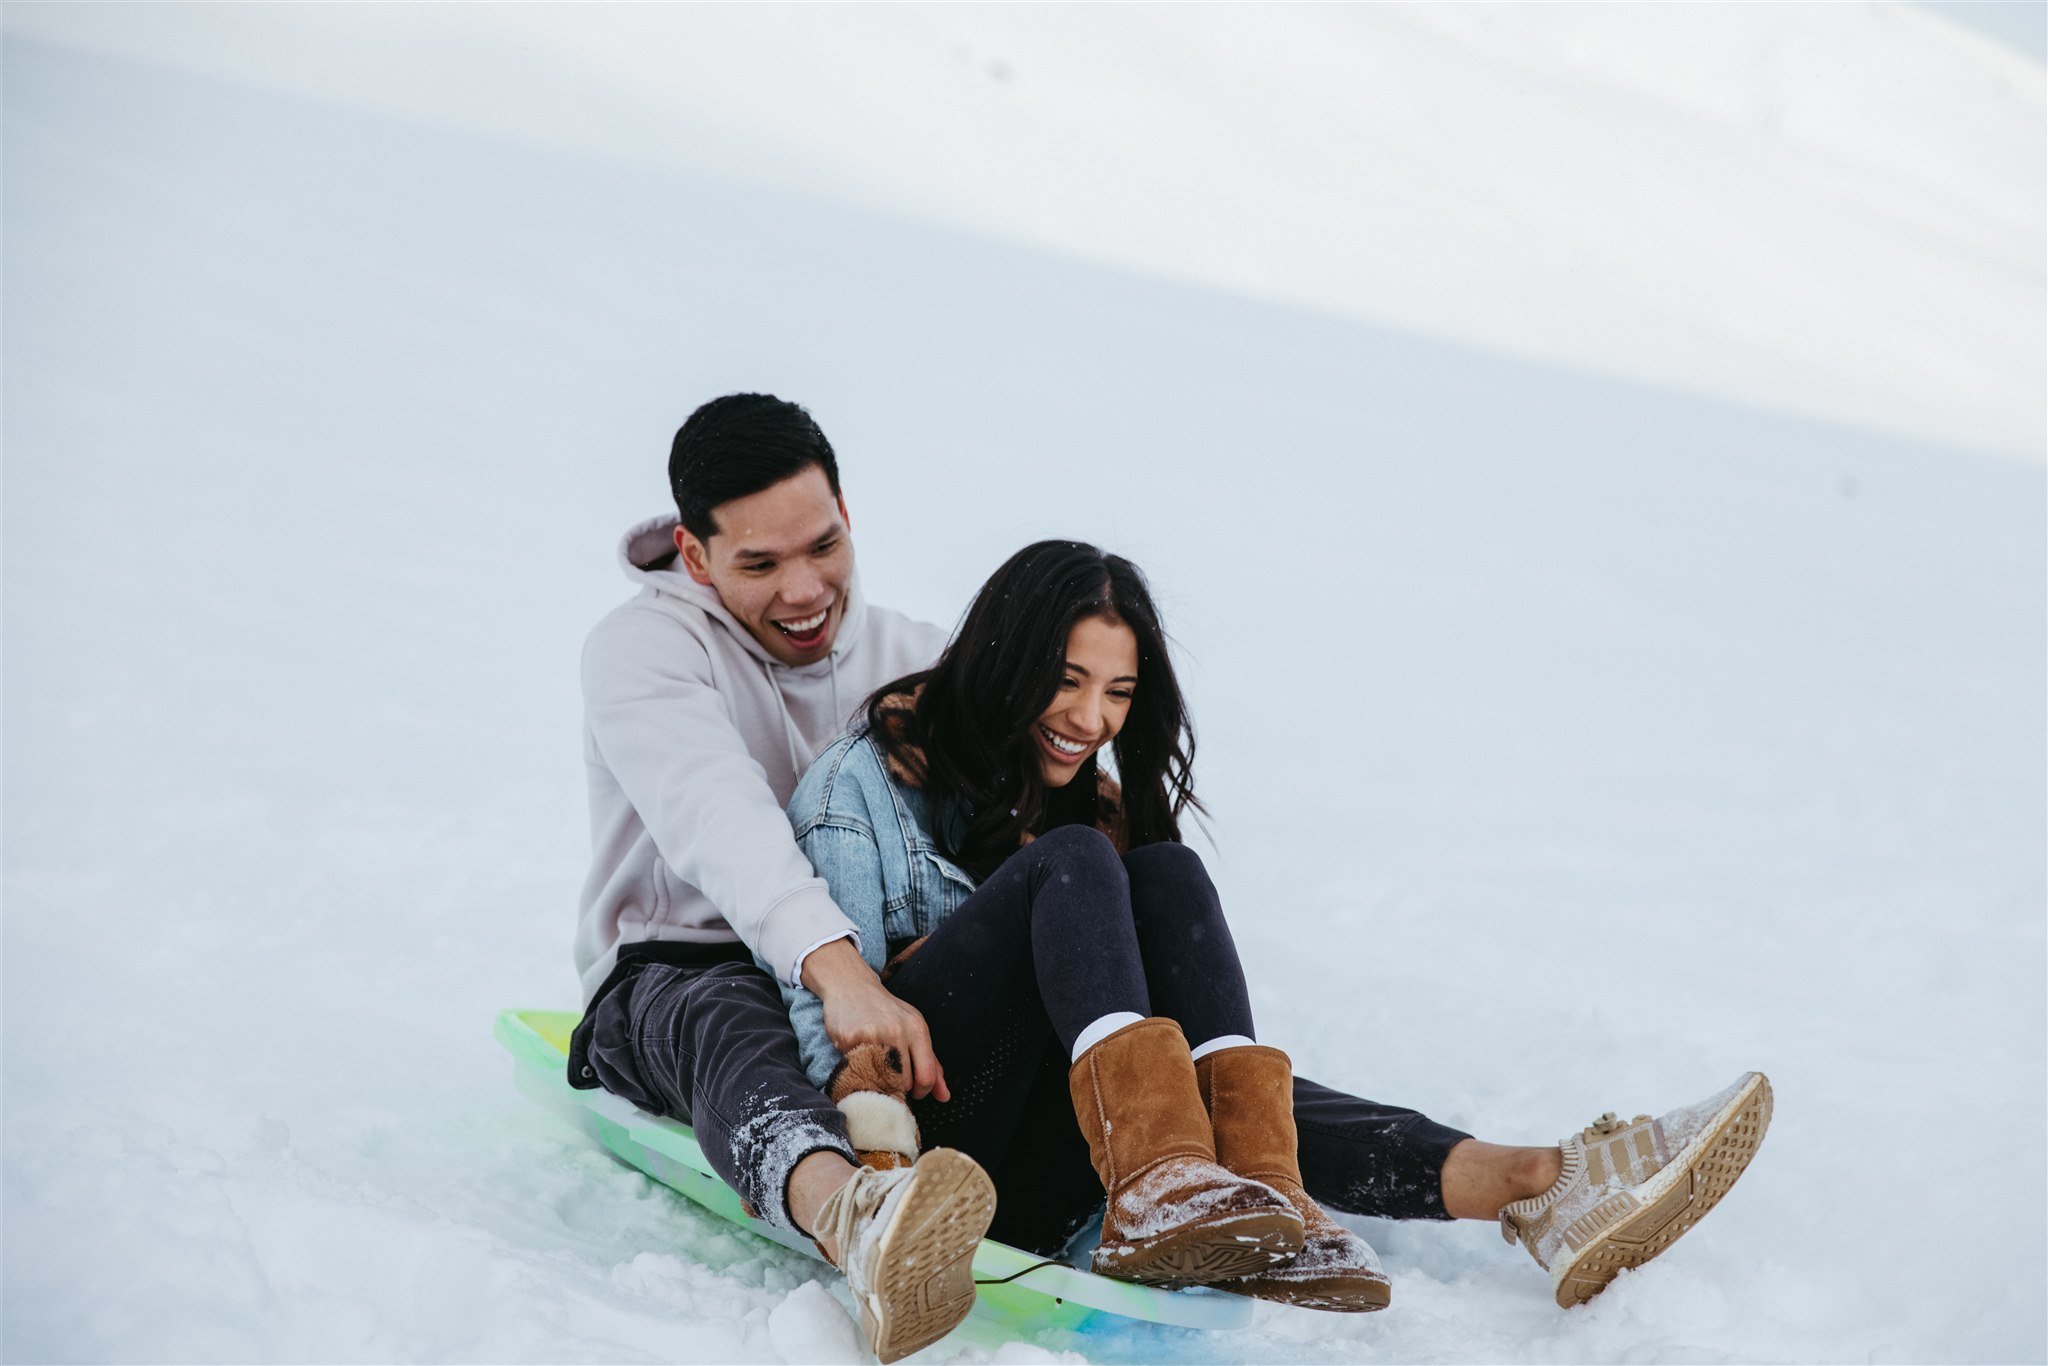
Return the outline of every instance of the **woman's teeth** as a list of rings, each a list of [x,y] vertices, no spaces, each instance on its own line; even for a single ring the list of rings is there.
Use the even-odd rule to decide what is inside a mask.
[[[1042,725],[1039,728],[1042,734],[1056,751],[1064,755],[1079,756],[1089,748],[1087,744],[1068,740]]]
[[[786,634],[798,636],[807,635],[822,627],[829,613],[829,607],[811,617],[795,621],[780,621],[773,623]]]

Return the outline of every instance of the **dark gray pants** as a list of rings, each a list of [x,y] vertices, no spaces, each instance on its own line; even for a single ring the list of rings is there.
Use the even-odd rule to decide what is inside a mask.
[[[662,945],[630,945],[575,1031],[569,1065],[570,1083],[585,1089],[601,1086],[643,1109],[690,1123],[711,1166],[764,1220],[794,1230],[785,1197],[789,1175],[805,1156],[824,1149],[853,1158],[842,1115],[807,1079],[777,986],[741,946]],[[1363,1100],[1297,1077],[1294,1101],[1304,1184],[1318,1202],[1348,1213],[1392,1219],[1444,1219],[1439,1174],[1451,1146],[1469,1136],[1408,1110]],[[1066,1096],[1065,1058],[1050,1051],[1025,1110],[1047,1151],[1070,1151],[1080,1135]],[[1066,1218],[1046,1223],[1021,1206],[999,1211],[991,1236],[1009,1236],[1044,1254]],[[1018,1133],[1018,1152],[1033,1150],[1034,1134]],[[948,1084],[957,1092],[973,1080],[951,1074]]]
[[[814,1151],[835,1151],[854,1161],[843,1115],[807,1078],[779,989],[742,945],[629,945],[571,1038],[570,1083],[584,1089],[600,1086],[647,1111],[688,1122],[713,1169],[760,1218],[797,1232],[786,1203],[787,1182],[796,1165]]]

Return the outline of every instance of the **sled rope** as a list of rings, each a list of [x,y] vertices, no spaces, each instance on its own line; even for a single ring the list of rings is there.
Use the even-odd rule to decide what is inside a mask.
[[[978,1278],[973,1282],[977,1285],[998,1285],[1010,1282],[1039,1269],[1067,1265],[1062,1262],[1054,1260],[1042,1260],[1006,1277],[986,1279]]]

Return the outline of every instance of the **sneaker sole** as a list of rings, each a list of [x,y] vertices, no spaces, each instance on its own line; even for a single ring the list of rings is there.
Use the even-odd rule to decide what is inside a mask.
[[[1148,1239],[1097,1248],[1092,1264],[1095,1273],[1123,1280],[1167,1286],[1203,1285],[1240,1278],[1271,1269],[1301,1251],[1303,1243],[1302,1222],[1289,1211],[1255,1211],[1181,1227]]]
[[[878,1360],[888,1364],[943,1338],[972,1312],[976,1297],[972,1259],[993,1217],[997,1196],[991,1179],[973,1159],[951,1149],[935,1149],[923,1155],[875,1254],[876,1278],[866,1301],[859,1306],[862,1327]]]
[[[1588,1245],[1559,1272],[1554,1286],[1557,1305],[1567,1308],[1582,1304],[1602,1292],[1623,1271],[1637,1267],[1658,1256],[1709,1212],[1734,1184],[1756,1154],[1772,1117],[1773,1095],[1768,1079],[1758,1072],[1712,1123],[1661,1172],[1636,1190],[1642,1206]]]

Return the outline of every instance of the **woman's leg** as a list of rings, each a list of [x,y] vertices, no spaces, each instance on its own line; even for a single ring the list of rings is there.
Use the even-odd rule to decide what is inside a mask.
[[[1151,1010],[1122,861],[1099,831],[1073,826],[1051,832],[1006,862],[894,972],[889,988],[924,1013],[954,1096],[949,1103],[913,1102],[925,1146],[956,1146],[983,1163],[998,1184],[998,1225],[1005,1235],[1043,1252],[1056,1248],[1110,1187],[1111,1209],[1097,1268],[1135,1279],[1216,1279],[1300,1244],[1300,1219],[1268,1189],[1233,1178],[1209,1160],[1210,1136],[1186,1043],[1172,1023],[1147,1020]],[[1068,1060],[1083,1051],[1094,1084],[1079,1088]],[[1097,1027],[1119,1017],[1131,1023],[1119,1029]]]
[[[1102,1015],[1128,1011],[1141,1018],[1150,1012],[1121,863],[1098,832],[1058,830],[1026,847],[1002,865],[891,974],[888,988],[923,1013],[954,1095],[950,1102],[913,1101],[924,1147],[956,1147],[979,1161],[998,1181],[1000,1225],[1010,1206],[1039,1197],[1024,1176],[1040,1163],[1025,1135],[1045,1124],[1081,1142],[1070,1101],[1065,1098],[1064,1067],[1078,1035]],[[1049,1053],[1060,1067],[1054,1103],[1035,1093]],[[1090,1174],[1092,1201],[1100,1202],[1101,1189]]]
[[[1293,1121],[1295,1087],[1288,1055],[1256,1044],[1245,979],[1218,895],[1198,855],[1182,844],[1163,843],[1135,849],[1125,856],[1136,927],[1155,1008],[1179,1020],[1191,1044],[1219,1161],[1231,1172],[1264,1182],[1286,1197],[1304,1221],[1302,1252],[1286,1266],[1259,1269],[1227,1286],[1241,1293],[1327,1310],[1365,1312],[1388,1306],[1391,1288],[1369,1245],[1331,1218],[1305,1188],[1300,1148],[1306,1144]]]
[[[1010,1149],[1001,1166],[991,1172],[1000,1193],[997,1213],[988,1236],[1042,1256],[1054,1256],[1103,1205],[1105,1192],[1092,1164],[1089,1148],[1076,1119],[1069,1088],[1070,1059],[1057,1043],[1049,1040],[1025,1101]]]
[[[995,992],[1019,1014],[1037,1014],[1070,1053],[1087,1028],[1106,1015],[1128,1013],[1143,1018],[1152,1012],[1123,863],[1108,840],[1097,830],[1079,826],[1057,828],[1008,858],[891,976],[890,989],[925,1012],[936,1043],[941,1017],[971,1033],[987,1029],[991,1012],[976,993]]]
[[[1179,1023],[1198,1058],[1206,1046],[1222,1039],[1254,1040],[1253,1023],[1246,983],[1218,895],[1198,854],[1183,844],[1162,842],[1137,848],[1124,855],[1134,927],[1154,1011]]]

